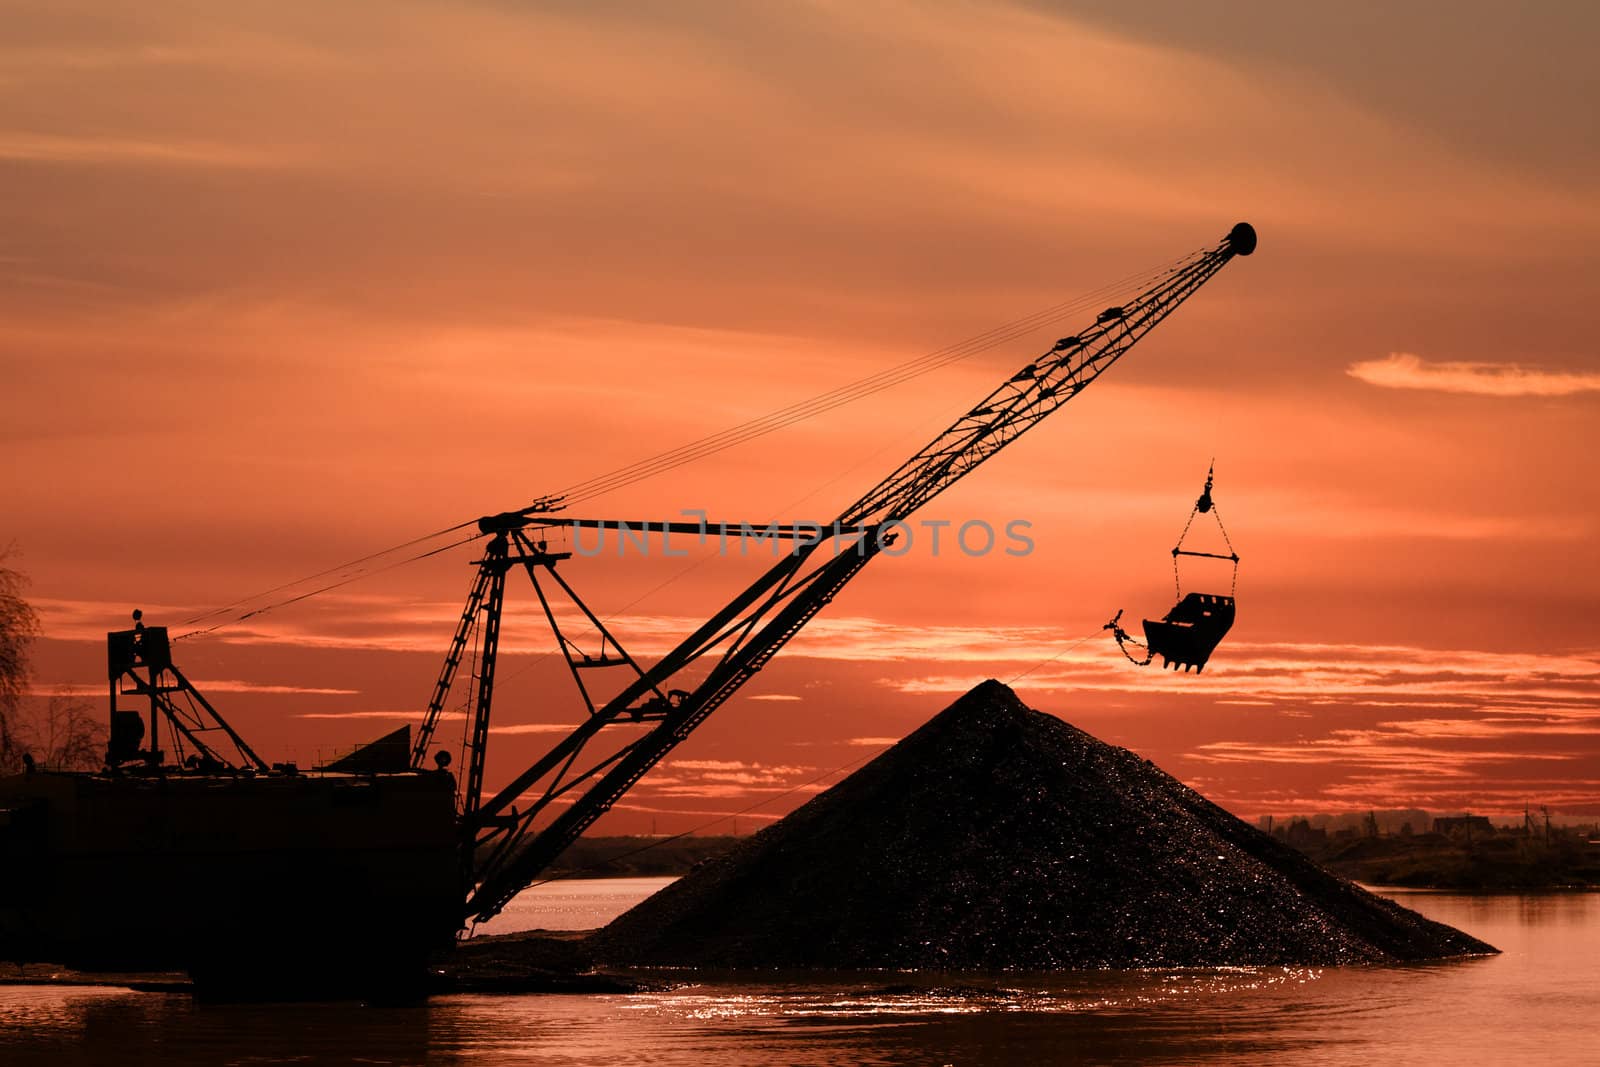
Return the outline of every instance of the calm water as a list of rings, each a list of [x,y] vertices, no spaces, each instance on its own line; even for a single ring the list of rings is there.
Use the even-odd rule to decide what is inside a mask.
[[[579,879],[553,882],[528,888],[513,899],[496,919],[477,925],[475,933],[481,935],[501,934],[535,929],[558,930],[588,930],[598,928],[673,881],[670,877],[649,878]]]
[[[628,996],[454,996],[414,1008],[371,1009],[353,1005],[196,1006],[184,995],[140,994],[110,988],[0,987],[0,1065],[102,1063],[126,1064],[409,1063],[643,1064],[718,1067],[747,1064],[1325,1063],[1330,1064],[1600,1064],[1600,894],[1472,896],[1394,892],[1396,900],[1502,947],[1498,957],[1422,966],[986,977],[935,980],[892,974],[825,978],[689,981],[670,992]],[[557,883],[531,892],[496,925],[556,928],[594,925],[652,891],[662,879]]]

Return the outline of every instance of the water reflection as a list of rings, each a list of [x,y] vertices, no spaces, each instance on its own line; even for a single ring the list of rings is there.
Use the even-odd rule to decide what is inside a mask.
[[[1227,1063],[1462,1063],[1486,1058],[1550,1065],[1593,1062],[1582,1028],[1600,1003],[1600,894],[1502,896],[1396,893],[1396,900],[1504,948],[1502,956],[1427,965],[1341,968],[1237,968],[1224,970],[938,976],[892,974],[687,976],[671,991],[631,996],[446,997],[416,1008],[364,1008],[354,1005],[203,1006],[181,995],[142,994],[103,988],[0,987],[0,1063],[11,1064],[423,1063],[632,1063],[702,1067],[763,1062],[804,1064]]]
[[[430,1012],[410,1009],[365,1009],[349,1004],[230,1006],[214,1009],[194,1004],[187,995],[144,993],[102,988],[0,987],[0,1064],[222,1064],[316,1062],[420,1063],[428,1058],[433,1039]]]

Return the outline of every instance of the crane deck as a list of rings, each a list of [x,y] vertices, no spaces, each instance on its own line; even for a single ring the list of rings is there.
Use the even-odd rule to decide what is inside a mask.
[[[449,947],[459,924],[460,864],[452,779],[438,772],[386,774],[226,773],[92,774],[41,772],[0,778],[0,902],[0,956],[14,961],[59,963],[80,970],[188,970],[202,990],[227,996],[295,990],[304,995],[421,983],[430,953]]]

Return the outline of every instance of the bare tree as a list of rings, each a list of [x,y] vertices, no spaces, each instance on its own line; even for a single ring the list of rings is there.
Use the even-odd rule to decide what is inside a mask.
[[[30,653],[32,642],[39,632],[39,623],[35,611],[21,596],[27,582],[24,574],[3,565],[15,550],[11,546],[0,550],[0,771],[13,769],[21,753],[18,732],[18,711],[30,678]]]
[[[45,702],[41,711],[20,723],[16,732],[23,744],[41,766],[56,770],[94,770],[102,765],[107,732],[92,703],[61,689]]]

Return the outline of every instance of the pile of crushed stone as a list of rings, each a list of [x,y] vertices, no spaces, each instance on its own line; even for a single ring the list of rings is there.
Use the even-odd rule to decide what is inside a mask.
[[[1023,704],[1009,688],[993,680],[983,683],[878,758],[785,818],[653,896],[596,933],[586,946],[598,960],[624,965],[747,968],[1053,969],[1291,964],[1320,965],[1421,960],[1495,952],[1491,946],[1367,892],[1238,819],[1139,757]]]

